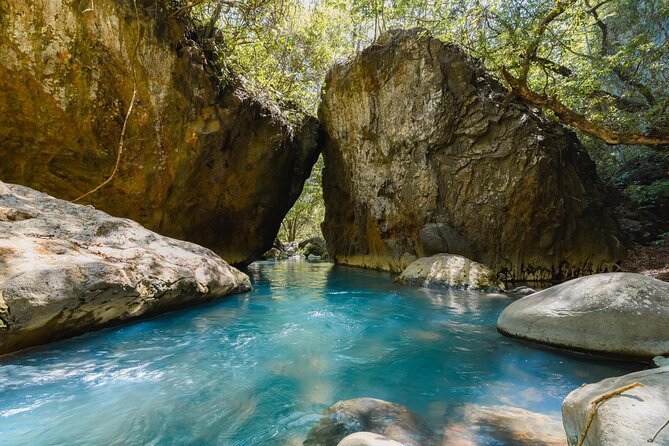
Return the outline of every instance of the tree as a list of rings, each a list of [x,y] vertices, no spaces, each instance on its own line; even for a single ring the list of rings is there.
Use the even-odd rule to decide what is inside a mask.
[[[294,205],[283,220],[279,234],[280,239],[288,242],[298,240],[302,240],[314,237],[322,237],[320,225],[324,218],[325,211],[321,187],[322,179],[323,159],[321,155],[313,168],[311,176],[306,181],[302,193]]]

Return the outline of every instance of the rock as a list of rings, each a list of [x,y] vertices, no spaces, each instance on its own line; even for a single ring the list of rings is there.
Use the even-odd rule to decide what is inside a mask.
[[[566,446],[567,442],[564,430],[560,419],[529,411],[521,408],[508,406],[488,406],[468,405],[465,409],[465,423],[469,426],[475,426],[487,435],[504,444],[523,446]]]
[[[397,442],[381,435],[369,432],[359,432],[347,436],[336,445],[339,446],[403,446],[402,443]]]
[[[662,367],[603,380],[597,383],[585,385],[571,392],[564,401],[562,407],[562,415],[564,426],[570,446],[576,446],[585,428],[592,400],[621,387],[637,382],[643,384],[643,387],[635,387],[600,403],[585,440],[584,446],[621,446],[642,445],[669,446],[669,425],[659,432],[651,444],[648,440],[652,438],[669,418],[669,367]]]
[[[516,301],[504,309],[497,322],[497,328],[502,334],[565,348],[636,358],[649,359],[657,355],[669,355],[669,283],[634,273],[609,273],[589,276],[573,280],[544,290]]]
[[[424,446],[432,444],[434,440],[433,434],[423,421],[416,415],[403,406],[381,400],[370,398],[360,398],[338,402],[327,410],[324,416],[315,427],[310,430],[303,446],[335,446],[350,434],[358,432],[369,432],[384,436],[407,446]]]
[[[326,251],[320,256],[321,260],[326,261],[332,260],[332,258],[330,254]]]
[[[573,132],[568,131],[533,108],[507,96],[506,89],[455,46],[445,44],[421,30],[389,31],[349,62],[334,66],[327,75],[319,117],[326,136],[323,179],[326,214],[322,228],[330,253],[338,263],[400,272],[411,263],[405,253],[421,258],[444,252],[461,255],[486,265],[508,281],[561,280],[595,272],[609,271],[625,253],[619,241],[622,237],[606,205],[603,185],[597,178],[595,166]]]
[[[137,81],[137,97],[129,118],[118,172],[107,186],[82,200],[114,215],[130,218],[159,233],[207,246],[234,264],[245,264],[260,257],[271,245],[283,218],[298,197],[320,150],[317,146],[318,122],[310,118],[292,125],[282,118],[279,107],[253,99],[233,73],[219,67],[215,58],[197,42],[198,27],[182,15],[171,17],[175,3],[168,0],[138,2],[141,43],[135,59],[132,52],[137,43],[134,2],[111,0],[95,0],[92,12],[80,2],[48,0],[37,2],[5,1],[0,9],[0,159],[0,176],[4,181],[22,184],[64,199],[73,200],[107,180],[116,162],[120,135],[133,92],[133,65]]]
[[[430,257],[418,259],[412,263],[397,277],[396,282],[402,284],[411,286],[436,288],[443,287],[450,287],[477,290],[500,291],[505,287],[499,280],[494,272],[484,265],[474,262],[462,256],[447,254],[437,254]]]
[[[320,258],[326,251],[326,244],[324,239],[320,237],[313,237],[299,242],[298,246],[300,249],[302,254],[307,258],[312,257],[316,257]]]
[[[266,260],[280,260],[287,259],[288,257],[286,253],[277,248],[273,247],[262,255],[262,258]]]
[[[22,219],[0,218],[0,354],[6,353],[76,335],[126,321],[206,301],[233,293],[248,291],[251,287],[247,276],[229,265],[209,249],[156,234],[129,220],[112,217],[89,206],[76,205],[21,186],[0,184],[0,189],[11,189],[12,194],[0,195],[0,215],[23,215]]]
[[[656,367],[664,367],[669,366],[669,357],[667,356],[657,356],[652,359],[652,365]]]
[[[533,289],[529,287],[525,286],[521,286],[505,292],[508,295],[512,297],[517,298],[528,296],[537,292]]]
[[[290,258],[296,254],[297,254],[298,248],[298,243],[297,241],[293,241],[288,243],[285,245],[285,251]]]

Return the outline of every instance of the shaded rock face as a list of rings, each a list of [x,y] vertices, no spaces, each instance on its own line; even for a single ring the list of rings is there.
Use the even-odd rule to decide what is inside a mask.
[[[138,1],[139,24],[131,2],[108,0],[65,2],[58,0],[41,0],[34,2],[10,1],[0,6],[0,119],[0,177],[5,181],[23,184],[70,201],[105,181],[115,166],[122,125],[133,94],[133,66],[137,81],[137,97],[128,121],[120,167],[112,182],[83,201],[119,216],[130,218],[165,235],[185,239],[210,247],[231,263],[248,263],[269,249],[284,216],[301,192],[302,186],[318,156],[316,120],[309,119],[292,127],[278,118],[273,110],[252,100],[232,81],[220,81],[201,47],[189,38],[192,29],[185,19],[168,18],[167,0]]]
[[[669,283],[634,273],[606,273],[575,279],[528,296],[514,302],[504,309],[497,322],[497,328],[502,334],[561,347],[627,357],[650,359],[657,355],[669,355]]]
[[[323,229],[330,253],[341,263],[399,272],[416,258],[443,252],[461,255],[487,265],[508,280],[539,280],[562,279],[608,270],[622,254],[617,227],[604,206],[594,166],[574,134],[545,118],[542,114],[515,100],[505,101],[506,91],[496,80],[477,69],[459,48],[445,44],[417,30],[389,32],[351,61],[333,68],[327,76],[319,117],[327,135],[323,181],[326,213]]]
[[[498,279],[496,274],[484,265],[478,263],[461,256],[446,254],[438,254],[433,256],[419,259],[410,264],[397,278],[396,282],[404,285],[433,288],[441,288],[446,287],[476,290],[503,291],[504,286]]]
[[[307,438],[304,442],[304,446],[336,446],[346,437],[357,432],[367,432],[383,436],[407,446],[425,446],[434,444],[434,435],[421,418],[405,407],[397,404],[371,398],[358,398],[350,400],[341,401],[330,407],[316,426],[309,431]]]
[[[191,243],[176,240],[156,234],[129,220],[112,217],[89,206],[74,205],[22,186],[0,184],[0,354],[60,339],[125,321],[178,308],[234,293],[248,291],[251,287],[247,276],[229,265],[210,250]]]
[[[643,387],[635,387],[601,403],[583,444],[585,446],[613,446],[646,445],[669,446],[669,431],[666,427],[661,430],[669,415],[669,366],[656,369],[647,370],[607,379],[580,387],[569,394],[562,404],[562,416],[569,446],[576,446],[586,426],[592,401],[609,392],[636,382],[643,384]],[[651,444],[650,439],[657,433],[657,435]]]

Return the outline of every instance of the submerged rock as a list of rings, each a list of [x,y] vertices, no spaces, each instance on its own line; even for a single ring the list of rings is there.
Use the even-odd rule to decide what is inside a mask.
[[[131,1],[99,0],[91,2],[45,0],[40,2],[9,1],[0,6],[0,179],[25,185],[71,201],[102,183],[111,173],[116,163],[120,136],[136,82],[137,94],[129,117],[119,167],[111,182],[83,201],[115,215],[130,218],[157,232],[207,246],[235,265],[251,262],[270,248],[283,218],[299,196],[320,150],[317,145],[318,123],[310,117],[290,125],[277,106],[253,99],[229,70],[219,68],[212,54],[216,32],[198,44],[203,31],[181,15],[171,16],[175,2],[164,0],[137,2],[139,21]]]
[[[369,432],[359,432],[347,436],[336,445],[339,446],[403,446],[402,444],[381,435]]]
[[[669,283],[634,273],[608,273],[579,278],[547,289],[513,302],[501,313],[497,323],[498,330],[503,334],[559,347],[630,357],[649,359],[657,355],[669,355]]]
[[[433,434],[424,422],[415,414],[403,406],[377,399],[369,398],[360,398],[338,402],[327,410],[324,416],[315,427],[310,430],[303,446],[337,446],[339,442],[349,435],[358,432],[368,432],[381,435],[407,446],[425,446],[433,444],[434,438]]]
[[[618,377],[606,379],[596,383],[583,386],[570,393],[564,401],[562,407],[562,414],[564,426],[570,446],[576,446],[586,426],[592,402],[599,397],[629,384],[641,383],[644,387],[635,387],[600,403],[595,416],[586,436],[583,446],[623,446],[640,445],[669,446],[669,425],[660,430],[669,418],[669,366],[655,369],[642,371]],[[655,434],[654,442],[650,442]]]
[[[504,444],[523,446],[567,446],[567,441],[560,418],[558,418],[532,412],[521,408],[508,406],[488,406],[468,405],[465,409],[465,421],[468,426],[476,428],[479,433],[483,433]]]
[[[410,264],[396,279],[397,283],[411,286],[436,288],[443,287],[450,287],[476,290],[499,291],[503,290],[504,286],[499,280],[496,274],[484,265],[474,262],[462,256],[447,254],[438,254],[433,256],[419,259]]]
[[[433,39],[424,30],[389,31],[349,62],[335,66],[327,75],[319,117],[326,133],[323,180],[326,214],[322,229],[331,255],[339,263],[400,272],[416,258],[443,252],[461,255],[488,266],[505,280],[521,281],[562,279],[609,270],[623,254],[618,228],[604,203],[603,185],[599,182],[594,165],[574,134],[520,101],[507,98],[507,91],[498,81],[480,70],[458,47]]]
[[[72,336],[129,320],[179,308],[234,293],[248,291],[251,287],[247,276],[229,265],[210,250],[194,244],[158,235],[129,220],[112,217],[89,206],[76,205],[21,186],[0,184],[0,354]]]

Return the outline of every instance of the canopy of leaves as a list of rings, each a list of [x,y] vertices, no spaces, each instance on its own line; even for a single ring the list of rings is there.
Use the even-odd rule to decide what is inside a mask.
[[[583,130],[608,142],[659,144],[669,142],[669,5],[665,0],[296,0],[197,0],[186,7],[204,24],[216,23],[222,31],[224,47],[218,54],[242,77],[253,94],[269,98],[280,104],[311,113],[315,112],[324,75],[331,64],[344,59],[372,43],[382,31],[392,28],[423,27],[441,39],[458,43],[491,70],[507,80],[521,96],[524,85],[528,87],[529,96],[565,122],[578,128],[581,118],[595,126],[593,131]],[[599,127],[622,133],[634,133],[642,139],[621,139],[616,135],[597,134]],[[561,106],[574,115],[567,115],[554,104]]]

